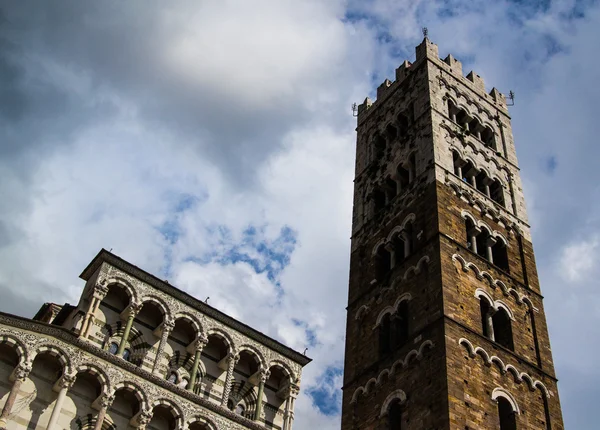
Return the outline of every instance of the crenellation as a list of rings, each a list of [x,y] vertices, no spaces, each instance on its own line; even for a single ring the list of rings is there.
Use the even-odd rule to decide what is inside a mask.
[[[465,77],[470,81],[471,81],[477,90],[483,92],[487,97],[487,94],[485,94],[485,84],[483,78],[481,78],[481,76],[477,74],[473,71],[472,71]]]

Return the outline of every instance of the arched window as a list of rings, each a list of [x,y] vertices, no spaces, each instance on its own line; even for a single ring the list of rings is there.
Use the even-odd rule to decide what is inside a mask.
[[[504,207],[505,207],[505,203],[503,189],[502,185],[498,179],[496,179],[490,184],[489,189],[489,195],[492,200]]]
[[[173,383],[173,384],[177,383],[177,374],[175,372],[171,372],[169,375],[169,378],[168,376],[167,381]]]
[[[375,158],[379,159],[379,158],[383,157],[384,154],[386,149],[386,141],[381,135],[377,134],[374,139],[374,152]]]
[[[390,145],[392,144],[394,140],[398,137],[398,130],[391,124],[389,124],[386,128],[386,132],[387,144]]]
[[[493,316],[494,310],[488,301],[488,300],[481,296],[480,301],[480,310],[482,329],[483,335],[489,339],[494,340]]]
[[[109,348],[109,352],[112,354],[116,354],[118,350],[118,346],[120,346],[115,342],[111,342]]]
[[[485,143],[485,145],[495,150],[496,150],[495,135],[495,133],[488,127],[484,127],[481,133],[480,139]]]
[[[391,319],[389,314],[386,314],[382,319],[379,328],[379,354],[380,358],[390,353],[391,351],[391,336],[392,332],[391,327]]]
[[[499,308],[494,314],[492,318],[493,322],[494,340],[499,344],[510,350],[514,350],[513,336],[512,332],[511,319],[509,315],[504,308]]]
[[[458,152],[454,151],[452,152],[453,156],[453,160],[454,174],[463,180],[463,173],[462,169],[465,164],[464,160],[462,160]]]
[[[453,101],[452,100],[448,100],[448,114],[449,118],[454,122],[457,122],[457,114],[458,110]]]
[[[244,416],[245,412],[245,408],[240,402],[235,408],[235,413],[239,415]]]
[[[489,186],[490,180],[485,171],[481,170],[476,176],[476,177],[475,181],[477,190],[479,191],[488,197],[490,197],[490,190]]]
[[[387,430],[402,430],[403,428],[402,422],[403,414],[403,410],[400,399],[394,399],[389,407],[388,414],[388,421]]]
[[[400,137],[402,137],[407,133],[410,123],[410,119],[406,114],[405,112],[401,112],[398,116],[398,123],[399,133]]]
[[[131,354],[131,350],[127,348],[127,349],[124,350],[123,355],[123,359],[127,361],[130,361]]]
[[[505,243],[501,239],[496,239],[495,243],[492,247],[492,258],[493,264],[504,270],[508,272],[509,270],[509,266],[507,250]]]
[[[477,253],[477,237],[480,232],[480,230],[474,223],[470,218],[465,218],[465,227],[467,247],[469,249],[473,252]]]
[[[393,179],[389,178],[387,178],[385,183],[385,187],[386,201],[388,204],[392,201],[397,194],[397,184]]]
[[[502,397],[497,397],[498,407],[498,412],[499,416],[500,430],[517,430],[516,423],[516,412],[510,402],[506,398]]]
[[[391,269],[391,253],[386,249],[384,245],[381,245],[377,251],[375,264],[376,266],[376,279],[381,280],[384,278]]]
[[[398,182],[399,190],[400,193],[404,192],[408,188],[410,181],[410,175],[409,171],[402,166],[398,166],[397,171]]]
[[[486,259],[490,260],[491,250],[491,245],[494,239],[492,237],[489,231],[485,228],[480,228],[481,232],[476,236],[477,254]]]
[[[393,329],[394,344],[392,349],[395,349],[401,347],[407,343],[409,334],[409,320],[408,305],[408,301],[404,301],[399,304],[397,312],[394,316],[394,325]]]

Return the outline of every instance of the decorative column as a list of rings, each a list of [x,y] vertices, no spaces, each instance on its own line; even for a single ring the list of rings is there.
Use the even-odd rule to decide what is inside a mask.
[[[228,368],[225,381],[222,399],[221,402],[221,406],[227,407],[227,403],[231,389],[232,379],[235,365],[239,360],[239,355],[230,354],[228,358]]]
[[[391,243],[387,243],[384,247],[390,254],[390,269],[392,269],[395,267],[396,257],[396,251],[392,243],[390,242]]]
[[[27,364],[19,364],[14,370],[11,376],[14,380],[13,385],[0,415],[0,430],[5,430],[10,415],[14,404],[22,384],[27,378],[31,370],[31,365]]]
[[[169,336],[175,325],[175,322],[171,319],[166,318],[162,325],[162,334],[158,349],[156,354],[155,359],[153,366],[152,373],[156,374],[159,372],[160,368],[159,364],[164,351],[165,346]]]
[[[494,329],[493,324],[493,316],[496,310],[491,307],[490,307],[487,313],[486,317],[486,321],[488,338],[493,341],[495,341]]]
[[[470,243],[471,243],[471,251],[475,253],[477,253],[477,243],[476,238],[481,232],[481,231],[478,227],[474,226],[469,230],[468,234]]]
[[[81,332],[81,337],[85,339],[89,336],[89,332],[92,325],[92,321],[95,314],[99,307],[101,302],[108,293],[108,288],[105,284],[105,281],[102,281],[94,286],[92,296],[89,307],[82,325]]]
[[[145,430],[148,425],[152,421],[153,413],[152,411],[145,411],[141,413],[140,414],[136,419],[137,423],[137,429],[141,430]]]
[[[266,380],[269,378],[270,374],[269,370],[261,369],[260,374],[260,381],[258,386],[257,403],[254,417],[254,421],[259,421],[261,416],[262,410],[264,388]]]
[[[294,384],[290,388],[290,392],[287,403],[286,408],[287,412],[284,416],[284,423],[283,430],[292,430],[292,425],[294,417],[294,412],[295,400],[299,392],[299,387]]]
[[[63,403],[68,391],[72,386],[75,381],[75,375],[65,375],[57,382],[56,386],[59,390],[57,398],[49,421],[47,426],[47,430],[58,430],[57,422],[59,418]]]
[[[122,357],[133,323],[135,317],[142,307],[142,305],[138,304],[131,304],[129,307],[129,311],[127,320],[126,324],[116,355]]]
[[[290,410],[291,396],[288,394],[285,401],[285,406],[283,418],[283,423],[282,430],[288,430],[289,422]]]
[[[191,370],[191,374],[187,389],[195,393],[195,386],[197,378],[200,361],[202,351],[208,342],[208,339],[204,338],[200,338],[196,340],[195,349],[195,353],[193,366]]]
[[[111,405],[114,400],[114,395],[103,395],[100,400],[100,409],[98,414],[96,420],[94,427],[94,430],[101,430],[107,412]]]
[[[489,262],[493,264],[493,257],[492,246],[496,243],[496,239],[492,237],[488,237],[485,244],[486,244],[486,256]]]

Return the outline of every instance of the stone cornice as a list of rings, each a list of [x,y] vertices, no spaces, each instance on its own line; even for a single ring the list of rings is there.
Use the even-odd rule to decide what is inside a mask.
[[[304,355],[288,347],[276,340],[231,317],[209,305],[195,298],[189,294],[177,288],[106,250],[102,249],[89,264],[80,275],[81,279],[88,281],[100,267],[102,263],[106,263],[136,278],[169,295],[208,316],[224,324],[275,351],[301,365],[304,366],[313,361]]]

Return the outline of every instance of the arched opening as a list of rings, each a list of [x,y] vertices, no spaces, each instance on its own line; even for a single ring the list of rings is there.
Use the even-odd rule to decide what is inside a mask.
[[[492,319],[494,311],[493,307],[491,305],[485,297],[480,297],[480,312],[482,328],[483,335],[489,339],[494,340],[494,331]]]
[[[199,421],[195,421],[189,425],[189,430],[211,430],[209,426],[205,423],[203,423]]]
[[[492,318],[493,322],[494,340],[499,344],[510,350],[514,350],[513,336],[512,331],[511,319],[509,315],[504,308],[499,308],[494,314]]]
[[[394,399],[389,406],[388,413],[388,417],[387,430],[403,430],[403,408],[400,399]]]
[[[253,353],[247,350],[244,350],[239,353],[239,359],[234,368],[234,374],[237,380],[241,377],[247,380],[249,378],[257,373],[260,367],[260,361],[258,357]]]
[[[453,101],[449,99],[448,102],[448,115],[450,119],[454,122],[457,122],[457,114],[459,110],[456,106]]]
[[[508,259],[507,248],[504,242],[500,239],[496,239],[495,243],[492,247],[492,252],[493,264],[494,264],[503,270],[509,272],[509,264]]]
[[[150,369],[154,366],[155,355],[160,339],[161,333],[157,330],[164,320],[165,316],[161,307],[153,301],[145,301],[139,312],[134,319],[134,326],[143,336],[143,340],[150,346],[147,350],[146,357],[134,357],[138,360],[142,360],[142,366]],[[124,354],[123,358],[129,361],[132,359],[132,353],[130,350],[129,354]]]
[[[398,116],[398,133],[401,138],[403,137],[407,134],[410,124],[410,119],[406,112],[401,112]]]
[[[197,330],[190,319],[182,317],[175,320],[175,324],[167,340],[164,351],[167,361],[164,365],[167,367],[166,376],[168,377],[172,373],[179,372],[179,376],[176,381],[177,385],[182,386],[186,380],[189,380],[189,372],[192,366],[194,358],[189,351],[198,336]]]
[[[463,166],[465,165],[465,161],[461,158],[459,153],[456,151],[452,151],[453,159],[453,168],[454,174],[462,180],[463,180]]]
[[[476,169],[471,161],[466,161],[462,168],[462,180],[475,188],[477,185],[476,178],[479,171]]]
[[[53,410],[53,404],[57,398],[57,394],[53,389],[54,385],[63,375],[64,369],[59,357],[52,352],[45,351],[39,353],[34,359],[29,377],[22,385],[20,390],[25,392],[25,401],[30,405],[29,410],[25,409],[20,413],[20,417],[27,422],[26,428],[46,428]],[[63,422],[63,417],[59,417],[59,422]]]
[[[373,190],[373,195],[374,213],[378,212],[385,207],[386,203],[386,195],[384,191],[380,188],[377,188]]]
[[[107,412],[107,416],[117,429],[126,429],[130,428],[129,423],[134,416],[140,412],[141,408],[141,404],[136,393],[132,388],[126,387],[122,387],[115,392],[113,401]]]
[[[398,183],[399,193],[403,193],[406,189],[407,191],[410,181],[410,174],[408,170],[402,166],[398,166],[397,169],[397,173]]]
[[[197,394],[210,399],[211,390],[221,396],[225,380],[225,373],[228,364],[226,358],[228,356],[229,348],[228,343],[222,335],[216,333],[208,334],[208,344],[203,348],[201,356],[202,364],[206,370],[206,374],[199,378],[193,391]]]
[[[517,430],[516,423],[516,412],[510,402],[506,398],[502,397],[497,397],[500,430]]]
[[[68,391],[63,408],[75,413],[75,417],[71,420],[71,428],[77,425],[77,421],[81,421],[81,417],[91,416],[90,417],[96,416],[97,412],[92,406],[93,402],[102,394],[102,384],[96,374],[86,370],[78,373],[74,384]]]
[[[465,220],[465,228],[467,248],[476,254],[478,250],[477,237],[481,232],[479,228],[475,224],[472,219],[467,217]]]
[[[486,228],[480,228],[481,231],[476,237],[477,254],[484,258],[489,260],[488,255],[488,249],[493,241],[491,234]]]
[[[403,301],[399,304],[397,312],[394,315],[393,320],[394,324],[393,326],[394,334],[393,332],[394,344],[392,347],[394,350],[403,346],[408,342],[409,334],[409,314],[408,301]]]
[[[388,204],[396,197],[398,189],[397,183],[392,179],[391,178],[387,178],[385,182],[385,186],[386,202]]]
[[[477,190],[479,191],[488,197],[490,197],[490,189],[489,185],[490,181],[488,176],[485,171],[481,170],[476,176],[476,177],[475,181]]]
[[[385,131],[388,146],[391,145],[398,136],[398,132],[397,128],[393,125],[392,124],[388,124],[386,128],[386,133]]]
[[[0,345],[0,404],[4,403],[10,392],[12,387],[12,383],[9,379],[14,370],[19,363],[20,359],[19,355],[15,346],[6,342],[2,342]]]
[[[108,292],[102,300],[94,316],[99,320],[105,323],[105,326],[117,327],[117,330],[122,330],[124,324],[121,318],[121,314],[131,304],[131,297],[128,290],[123,286],[119,284],[112,284],[108,286]],[[93,324],[91,324],[89,330],[88,336],[90,339],[94,339],[95,335],[99,329]],[[113,353],[117,353],[116,349]]]
[[[501,183],[498,179],[496,179],[490,184],[489,189],[490,194],[489,195],[492,200],[504,207],[505,207],[505,202],[504,198],[503,187]]]
[[[392,331],[390,314],[386,314],[382,319],[379,326],[379,354],[380,358],[385,356],[390,353],[392,349],[391,344]]]
[[[469,130],[473,136],[474,136],[479,139],[481,138],[481,130],[482,128],[477,118],[472,118],[469,122]]]
[[[394,248],[394,265],[395,267],[403,263],[408,255],[406,251],[408,247],[407,239],[404,234],[397,234],[392,240]]]
[[[173,408],[168,405],[161,404],[153,407],[153,412],[152,419],[147,429],[158,430],[175,430],[177,425],[177,415]]]
[[[487,146],[495,150],[496,150],[495,135],[495,134],[492,129],[488,127],[484,127],[481,132],[481,134],[480,138],[485,144]]]
[[[265,384],[265,388],[262,401],[266,402],[271,407],[264,407],[263,410],[265,422],[272,422],[274,426],[283,427],[283,416],[287,394],[287,389],[291,383],[290,378],[286,370],[282,366],[276,365],[269,368],[270,374]]]
[[[376,279],[380,280],[384,279],[391,269],[391,254],[384,245],[380,245],[377,251],[375,261],[375,265]]]
[[[373,146],[374,148],[374,154],[377,159],[381,158],[384,156],[386,148],[386,142],[385,138],[378,134],[376,134],[374,138]]]
[[[456,123],[460,125],[467,130],[469,126],[470,118],[466,112],[465,110],[461,109],[460,108],[456,114]]]

